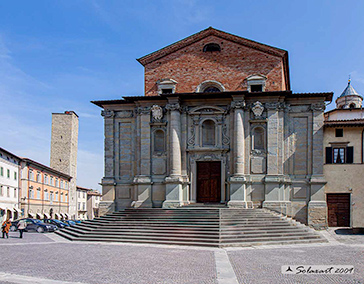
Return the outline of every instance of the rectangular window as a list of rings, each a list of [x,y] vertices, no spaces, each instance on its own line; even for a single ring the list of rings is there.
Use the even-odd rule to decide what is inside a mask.
[[[354,152],[352,146],[347,146],[349,147],[326,147],[325,151],[326,157],[326,164],[333,164],[331,163],[338,164],[342,164],[347,163],[345,164],[350,164],[354,162],[354,158],[353,156]]]
[[[84,191],[83,196],[83,198],[86,198],[86,193]]]
[[[85,212],[85,206],[86,206],[84,201],[83,204],[83,209]]]
[[[335,137],[343,137],[343,129],[335,129]]]
[[[344,163],[345,161],[344,148],[333,148],[333,163],[338,163],[336,164]]]
[[[10,171],[11,170],[7,169],[7,177],[10,178]]]
[[[262,92],[263,88],[263,86],[261,85],[252,85],[250,86],[251,92]]]
[[[41,181],[41,176],[39,172],[38,171],[36,178],[36,180],[39,184]]]
[[[55,195],[55,201],[58,201],[58,192],[56,192]]]
[[[17,196],[17,191],[15,187],[14,189],[14,198],[18,197]]]
[[[10,197],[10,187],[7,187],[7,197]]]
[[[53,177],[51,175],[50,180],[50,185],[54,186],[53,185]]]
[[[17,180],[17,172],[14,172],[14,180]]]
[[[3,176],[4,174],[4,170],[2,166],[0,169],[0,175]]]
[[[0,186],[0,196],[3,196],[3,186]]]
[[[60,186],[58,184],[58,178],[56,178],[55,184],[55,188],[56,187]]]
[[[81,208],[81,202],[78,202],[78,210],[82,209]]]
[[[41,192],[40,188],[38,189],[37,190],[37,199],[41,199]]]
[[[44,175],[44,184],[48,184],[48,175]]]
[[[60,183],[60,188],[63,188],[63,180],[61,180]]]
[[[65,198],[65,202],[68,202],[68,195],[66,193]]]

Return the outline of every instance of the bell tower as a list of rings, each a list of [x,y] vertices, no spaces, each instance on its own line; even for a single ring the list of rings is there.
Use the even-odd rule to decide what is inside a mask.
[[[72,177],[69,187],[69,213],[73,219],[76,217],[77,210],[76,205],[76,191],[77,169],[78,132],[79,122],[78,115],[73,111],[66,111],[63,113],[52,113],[52,121],[51,144],[50,167]]]

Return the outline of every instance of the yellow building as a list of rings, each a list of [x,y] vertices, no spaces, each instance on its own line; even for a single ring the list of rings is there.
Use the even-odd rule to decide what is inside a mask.
[[[364,165],[363,161],[364,149],[363,145],[364,139],[364,111],[362,108],[362,102],[363,98],[354,90],[349,81],[348,85],[336,101],[337,108],[325,113],[324,132],[325,161],[324,170],[325,178],[327,182],[325,190],[328,208],[328,225],[334,227],[343,227],[364,228]]]
[[[21,162],[21,190],[20,199],[22,215],[26,217],[41,219],[45,218],[64,219],[69,219],[69,183],[71,179],[70,176],[27,158],[24,158]]]

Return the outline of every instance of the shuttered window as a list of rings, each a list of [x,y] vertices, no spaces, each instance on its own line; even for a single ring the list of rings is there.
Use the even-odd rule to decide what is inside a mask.
[[[353,147],[334,147],[336,148],[330,147],[326,147],[325,152],[325,160],[326,164],[331,164],[333,163],[338,164],[349,163],[349,164],[354,162],[354,158],[353,156],[354,152]]]

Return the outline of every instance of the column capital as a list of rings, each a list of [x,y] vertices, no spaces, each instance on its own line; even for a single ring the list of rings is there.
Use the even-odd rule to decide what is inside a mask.
[[[150,112],[151,108],[149,107],[136,107],[135,109],[135,113],[138,115],[146,115],[150,114]]]
[[[167,104],[165,108],[167,109],[165,110],[172,111],[180,111],[181,113],[182,109],[181,106],[178,102],[176,103],[171,103]]]
[[[103,116],[105,118],[111,118],[115,116],[115,112],[114,111],[105,109],[106,110],[102,110],[101,112],[101,116]]]
[[[234,109],[244,109],[246,105],[245,100],[241,99],[242,100],[235,100],[231,102],[231,108]]]

